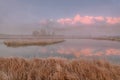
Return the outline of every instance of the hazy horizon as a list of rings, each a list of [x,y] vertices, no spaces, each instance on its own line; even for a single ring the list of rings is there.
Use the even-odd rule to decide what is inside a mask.
[[[37,1],[29,0],[30,1],[24,0],[0,0],[0,34],[31,34],[33,30],[38,30],[42,27],[47,27],[48,29],[52,29],[58,33],[58,34],[73,35],[83,34],[84,35],[119,35],[120,33],[120,10],[120,1],[116,0],[68,0],[70,1],[64,0],[66,1],[62,0],[58,1],[54,0],[48,1],[50,0],[35,0]]]

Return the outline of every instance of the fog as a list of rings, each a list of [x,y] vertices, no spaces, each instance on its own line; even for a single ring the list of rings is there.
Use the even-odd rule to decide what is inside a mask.
[[[14,34],[18,35],[16,34],[20,35],[27,34],[27,35],[32,34],[33,31],[38,30],[38,31],[42,28],[46,28],[48,30],[50,29],[51,31],[51,29],[57,33],[57,34],[62,35],[107,35],[111,36],[109,35],[113,36],[116,35],[116,36],[120,34],[120,29],[119,25],[111,25],[113,26],[109,25],[73,25],[75,26],[71,25],[73,26],[67,25],[63,25],[65,26],[55,23],[51,25],[52,24],[47,24],[43,25],[38,23],[32,23],[28,24],[26,23],[22,24],[24,23],[19,24],[15,23],[8,25],[4,23],[5,24],[1,23],[3,24],[0,26],[0,34]]]

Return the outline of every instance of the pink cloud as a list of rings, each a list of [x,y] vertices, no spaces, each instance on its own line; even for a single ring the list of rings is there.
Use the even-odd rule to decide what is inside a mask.
[[[105,20],[103,16],[97,16],[99,17],[94,17],[94,19],[96,19],[98,21],[104,21]]]
[[[57,20],[58,23],[63,24],[75,24],[79,23],[84,24],[93,24],[94,22],[93,17],[91,16],[83,16],[83,17],[78,14],[79,15],[77,15],[73,18],[62,18]]]
[[[106,16],[107,23],[111,24],[115,24],[120,23],[120,18],[107,17]]]
[[[94,23],[93,18],[92,16],[85,16],[83,17],[79,15],[76,15],[73,20],[74,25],[75,24],[77,23],[88,24],[93,24]]]
[[[57,20],[58,23],[63,24],[75,24],[79,23],[84,24],[94,24],[94,17],[90,16],[81,16],[78,14],[73,18],[62,18]]]
[[[57,20],[58,23],[63,24],[79,24],[77,23],[82,24],[88,24],[86,25],[90,24],[93,24],[101,22],[105,22],[107,24],[115,24],[120,23],[120,17],[110,17],[96,16],[81,16],[78,14],[72,18],[62,18]]]
[[[63,18],[60,19],[56,21],[62,24],[71,24],[72,23],[72,19],[68,18],[63,19]]]
[[[73,23],[77,23],[80,22],[81,18],[81,16],[79,14],[75,16],[74,19]]]

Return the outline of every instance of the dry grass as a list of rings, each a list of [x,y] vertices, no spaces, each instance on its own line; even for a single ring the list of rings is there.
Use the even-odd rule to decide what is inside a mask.
[[[56,58],[38,59],[32,59],[14,58],[0,58],[0,80],[120,80],[120,66],[118,65],[114,65],[109,63],[105,61],[100,60],[98,61],[94,60],[96,61],[79,60],[69,60],[60,58]]]
[[[65,40],[59,39],[29,39],[31,40],[25,39],[20,39],[16,40],[12,39],[14,40],[8,40],[4,41],[4,44],[8,46],[9,47],[17,47],[24,46],[37,45],[43,46],[48,45],[59,43],[63,42]]]

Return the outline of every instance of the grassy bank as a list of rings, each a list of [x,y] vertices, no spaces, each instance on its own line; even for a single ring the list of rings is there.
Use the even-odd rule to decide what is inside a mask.
[[[110,64],[109,62],[98,60],[100,61],[96,61],[80,60],[69,60],[60,58],[56,58],[38,59],[32,59],[14,58],[0,58],[0,80],[120,80],[120,65],[116,65]]]
[[[13,40],[8,40],[4,41],[4,44],[8,46],[9,47],[15,47],[26,46],[37,45],[42,46],[54,44],[63,42],[65,40],[61,39],[29,39],[31,40],[25,39],[20,39],[16,40],[12,39]]]
[[[119,38],[115,37],[115,38],[110,37],[103,37],[99,38],[93,38],[91,39],[100,40],[105,40],[112,41],[116,41],[120,42],[120,38],[118,37]]]

